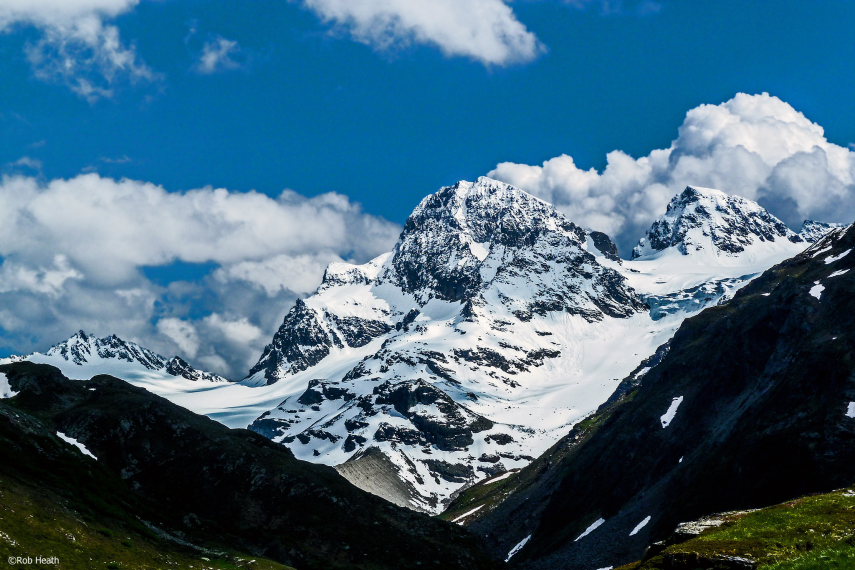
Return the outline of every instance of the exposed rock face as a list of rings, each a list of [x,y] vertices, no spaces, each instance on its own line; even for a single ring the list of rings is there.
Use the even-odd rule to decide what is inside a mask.
[[[739,291],[732,300],[684,321],[666,352],[626,378],[614,399],[550,450],[549,454],[521,471],[490,507],[484,507],[470,527],[495,540],[496,555],[504,555],[527,534],[533,535],[513,560],[523,569],[616,567],[641,558],[647,544],[667,538],[680,521],[694,520],[706,514],[768,505],[802,495],[844,487],[855,480],[855,306],[855,227],[835,230],[801,254],[774,267]],[[732,569],[751,561],[716,560]],[[675,567],[709,562],[674,559]]]
[[[758,241],[771,243],[783,239],[794,243],[803,242],[802,238],[791,230],[781,221],[754,202],[738,196],[732,196],[716,190],[689,186],[669,203],[665,216],[655,222],[633,251],[633,259],[675,246],[684,254],[712,247],[718,252],[731,255],[740,253]]]
[[[299,299],[286,316],[282,325],[270,344],[264,350],[260,359],[250,371],[250,375],[262,374],[270,384],[287,375],[305,370],[319,362],[328,355],[332,346],[343,347],[339,336],[326,330],[321,324],[317,314],[306,306],[305,302]]]
[[[194,368],[179,356],[175,356],[165,363],[163,371],[173,376],[177,376],[185,378],[189,380],[197,381],[199,380],[211,382],[229,381],[221,376]]]
[[[420,493],[399,474],[400,468],[394,463],[378,447],[370,446],[353,455],[347,462],[334,467],[339,473],[356,486],[375,495],[382,497],[396,505],[413,509],[415,500]]]

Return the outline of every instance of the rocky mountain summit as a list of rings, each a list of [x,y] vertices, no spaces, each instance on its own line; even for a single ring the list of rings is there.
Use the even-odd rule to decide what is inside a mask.
[[[665,215],[654,222],[650,229],[632,252],[633,259],[646,256],[675,246],[682,254],[709,249],[721,254],[734,255],[742,253],[757,242],[774,243],[782,238],[794,243],[805,242],[802,238],[758,204],[742,197],[729,195],[718,190],[689,186],[680,194],[674,197],[668,205]]]
[[[67,339],[53,346],[44,353],[36,353],[7,360],[21,360],[54,365],[70,377],[87,379],[95,374],[108,373],[130,380],[141,378],[179,378],[193,381],[216,382],[230,382],[226,378],[193,367],[178,355],[169,359],[133,342],[124,340],[114,335],[99,337],[81,330]]]
[[[823,238],[831,230],[844,227],[844,224],[822,222],[811,220],[805,220],[798,234],[805,242],[814,243]]]

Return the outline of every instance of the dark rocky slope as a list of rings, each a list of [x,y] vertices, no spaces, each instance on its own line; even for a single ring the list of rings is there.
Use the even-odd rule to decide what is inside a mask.
[[[469,490],[469,504],[486,504],[469,527],[489,538],[498,554],[505,555],[528,534],[533,536],[512,560],[523,568],[599,568],[639,560],[647,545],[668,536],[679,522],[696,519],[710,513],[763,506],[801,495],[843,487],[855,481],[855,405],[855,352],[855,228],[835,230],[804,253],[769,270],[738,293],[730,303],[708,309],[684,322],[661,361],[644,374],[635,374],[625,381],[626,389],[531,466],[494,486],[507,488],[500,492],[485,488]]]
[[[287,449],[247,430],[231,430],[113,377],[99,375],[87,382],[69,381],[51,366],[18,363],[0,366],[16,396],[0,400],[0,478],[63,497],[98,520],[143,521],[160,534],[182,541],[263,556],[303,569],[318,568],[491,568],[497,565],[480,552],[476,539],[461,528],[389,504],[353,487],[332,469],[295,460]],[[90,459],[56,436],[58,431],[82,443],[98,460]]]

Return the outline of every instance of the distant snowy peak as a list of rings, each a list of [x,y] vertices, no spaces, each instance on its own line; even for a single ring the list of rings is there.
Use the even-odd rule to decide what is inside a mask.
[[[151,370],[157,370],[165,367],[167,359],[155,353],[132,342],[125,341],[114,335],[100,338],[80,330],[68,339],[53,346],[45,354],[49,357],[58,357],[78,365],[82,365],[93,360],[93,358],[122,360],[131,363],[138,363]]]
[[[173,356],[166,364],[163,370],[170,375],[183,378],[194,381],[223,382],[231,382],[227,378],[205,371],[194,368],[180,356]]]
[[[123,340],[115,335],[100,337],[80,330],[68,339],[53,346],[43,355],[36,354],[20,358],[24,360],[32,360],[56,365],[62,368],[65,363],[90,367],[106,361],[114,364],[104,369],[104,373],[114,374],[124,366],[129,369],[143,369],[157,373],[161,372],[171,376],[185,378],[189,380],[203,380],[215,382],[228,382],[226,378],[207,372],[195,369],[179,356],[169,359],[133,342]]]
[[[789,242],[795,244],[803,243],[804,239],[791,230],[781,221],[755,202],[739,196],[732,196],[718,190],[690,186],[672,199],[664,216],[655,221],[646,235],[633,250],[632,259],[647,257],[669,248],[675,248],[684,255],[689,255],[704,250],[720,256],[737,256],[759,243]]]
[[[833,223],[829,223],[811,220],[805,220],[798,234],[806,243],[816,243],[826,235],[830,231],[837,228],[845,227],[845,224]]]

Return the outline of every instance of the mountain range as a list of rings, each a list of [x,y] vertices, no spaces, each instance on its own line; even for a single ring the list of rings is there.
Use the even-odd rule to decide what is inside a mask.
[[[447,187],[425,198],[408,218],[395,249],[362,265],[330,264],[316,293],[297,301],[247,377],[236,384],[194,369],[179,358],[167,359],[116,337],[98,339],[81,332],[44,353],[23,358],[57,366],[72,378],[110,373],[233,427],[246,427],[288,447],[300,459],[333,466],[356,485],[401,505],[436,514],[459,492],[472,484],[525,466],[601,405],[625,378],[668,341],[686,317],[726,299],[768,267],[798,253],[830,227],[810,221],[798,235],[755,202],[711,189],[690,186],[675,197],[632,252],[632,260],[622,260],[607,234],[579,227],[549,204],[515,187],[486,178]],[[202,390],[200,382],[220,383]]]
[[[625,260],[607,234],[578,226],[548,203],[503,182],[482,178],[445,187],[424,199],[410,215],[393,250],[361,265],[332,263],[314,294],[296,301],[247,377],[235,382],[194,368],[178,356],[168,359],[116,335],[102,338],[81,331],[46,352],[8,359],[8,379],[0,387],[1,407],[11,405],[49,424],[99,458],[110,449],[104,437],[120,440],[110,470],[130,482],[139,501],[176,500],[157,475],[143,483],[124,475],[149,462],[133,448],[158,444],[120,437],[123,411],[116,410],[106,427],[97,423],[105,412],[87,391],[125,390],[160,411],[139,429],[176,439],[173,415],[218,442],[230,432],[180,409],[203,414],[231,428],[250,428],[240,438],[268,454],[281,449],[284,465],[325,481],[312,495],[331,485],[370,511],[378,507],[342,480],[407,509],[438,515],[479,535],[493,557],[526,568],[608,568],[642,559],[649,544],[666,539],[678,523],[719,511],[758,507],[851,484],[855,368],[851,321],[855,228],[807,220],[798,234],[754,201],[691,185],[675,196]],[[268,541],[269,513],[264,511],[222,540],[282,562],[314,568],[327,555],[355,568],[357,559],[330,548],[334,533],[320,540],[316,558]],[[464,568],[491,567],[471,535],[462,530],[441,564]],[[182,503],[164,526],[189,536],[193,530],[182,517],[207,515],[206,532],[224,521],[195,503]],[[203,452],[192,459],[202,471],[187,473],[183,485],[191,485],[211,469]],[[414,513],[410,525],[436,537],[445,532]],[[261,504],[276,494],[259,482],[246,490]],[[297,526],[311,537],[324,522],[320,516]],[[389,562],[366,545],[366,568]],[[187,453],[185,442],[167,445],[169,457]],[[75,424],[63,423],[68,408],[79,414]],[[237,467],[228,465],[222,479],[231,481]],[[254,453],[237,446],[236,455],[246,459]],[[237,478],[268,468],[255,465]],[[103,373],[126,381],[113,384]]]

